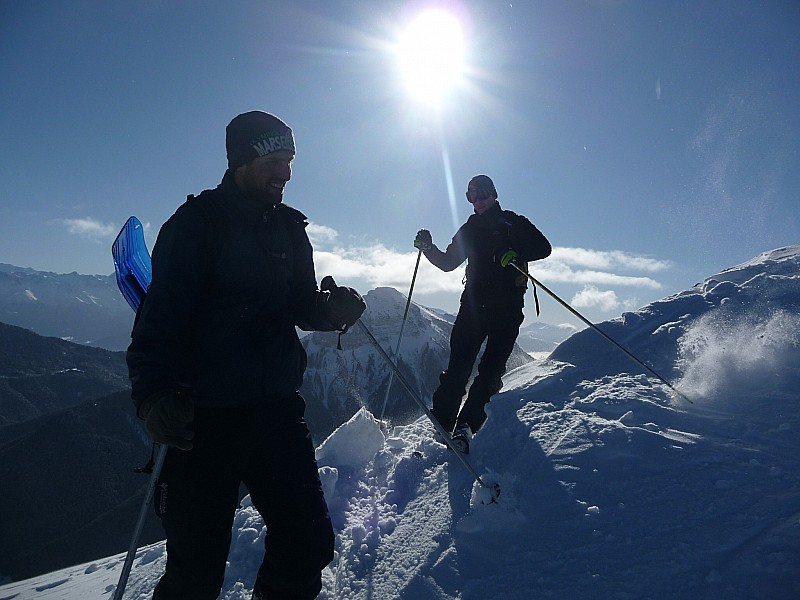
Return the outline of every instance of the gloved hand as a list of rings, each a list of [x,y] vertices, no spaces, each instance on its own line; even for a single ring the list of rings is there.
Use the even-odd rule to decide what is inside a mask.
[[[350,326],[354,324],[362,314],[367,306],[361,295],[354,288],[341,286],[330,289],[330,294],[327,300],[326,305],[327,317],[331,324],[339,327]]]
[[[519,253],[515,250],[511,248],[508,248],[497,253],[496,257],[501,266],[504,268],[513,263],[515,264],[519,264],[518,261]]]
[[[145,421],[145,426],[153,441],[157,443],[175,447],[181,450],[190,450],[193,446],[194,433],[191,429],[191,424],[194,419],[194,405],[186,393],[168,389],[153,394],[142,402],[137,411],[138,416]]]
[[[422,250],[423,252],[429,250],[433,245],[431,233],[426,229],[422,229],[417,232],[416,237],[414,241],[414,247]]]

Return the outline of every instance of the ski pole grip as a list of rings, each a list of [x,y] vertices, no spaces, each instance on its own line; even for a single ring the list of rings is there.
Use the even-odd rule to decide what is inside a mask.
[[[338,287],[335,281],[332,276],[328,275],[321,280],[320,285],[320,291],[326,291],[331,292]],[[339,334],[337,344],[337,350],[342,350],[341,339],[342,335],[348,332],[349,326],[344,326],[343,328],[338,330]]]

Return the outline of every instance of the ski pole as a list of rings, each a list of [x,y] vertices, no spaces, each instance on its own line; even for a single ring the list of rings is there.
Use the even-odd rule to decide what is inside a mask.
[[[492,495],[491,502],[495,502],[500,492],[499,484],[495,483],[493,487],[485,483],[467,460],[465,456],[455,448],[449,435],[444,429],[437,419],[419,397],[380,344],[363,322],[359,318],[355,323],[367,337],[385,361],[399,381],[407,391],[412,398],[424,412],[449,447],[459,459],[477,483],[483,487],[488,489]]]
[[[401,341],[409,310],[412,295],[419,266],[421,256],[423,251],[420,247],[416,259],[416,263],[408,295],[402,322],[394,354],[394,360],[399,363],[399,353]],[[379,418],[382,422],[393,381],[394,371],[390,371],[390,374],[384,399]]]
[[[161,445],[157,454],[148,486],[131,542],[129,546],[121,574],[113,596],[113,600],[122,600],[125,588],[128,580],[139,542],[148,510],[153,500],[155,489],[166,455],[168,447],[167,445]]]
[[[663,383],[676,394],[693,405],[693,401],[680,392],[663,377],[634,355],[628,350],[592,323],[575,309],[527,272],[512,261],[510,264],[522,274],[526,276],[535,285],[541,288],[574,315],[609,341],[622,351],[635,362],[643,367]]]

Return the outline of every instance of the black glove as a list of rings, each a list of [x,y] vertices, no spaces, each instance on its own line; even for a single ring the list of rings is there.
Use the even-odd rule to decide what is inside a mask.
[[[512,248],[507,248],[496,253],[496,262],[500,264],[504,268],[511,264],[520,265],[519,257],[519,253]]]
[[[354,324],[363,313],[367,306],[361,295],[353,288],[344,286],[338,287],[330,288],[330,294],[327,299],[326,306],[327,317],[331,324],[336,326],[337,328],[348,327]]]
[[[419,249],[423,251],[423,252],[429,250],[433,245],[431,233],[426,229],[422,229],[417,232],[416,237],[414,241],[414,247]]]
[[[190,450],[193,445],[194,432],[190,429],[194,418],[194,407],[193,403],[186,393],[173,390],[164,390],[153,394],[142,402],[137,411],[138,416],[145,421],[145,426],[153,441],[157,443],[175,447],[181,450]]]

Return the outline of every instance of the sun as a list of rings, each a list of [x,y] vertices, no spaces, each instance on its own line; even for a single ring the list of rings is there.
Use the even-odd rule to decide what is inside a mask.
[[[417,100],[427,104],[438,104],[451,89],[460,82],[463,76],[465,47],[464,37],[461,25],[453,15],[441,9],[431,9],[420,14],[412,21],[400,37],[397,50],[401,72],[410,95]]]

